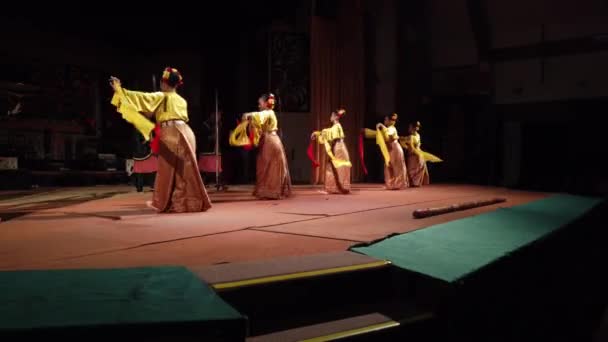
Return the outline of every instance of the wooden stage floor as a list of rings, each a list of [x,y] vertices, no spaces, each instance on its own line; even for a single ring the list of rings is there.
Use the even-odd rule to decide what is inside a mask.
[[[190,214],[156,214],[145,206],[145,201],[151,199],[151,193],[138,193],[130,186],[104,186],[80,188],[45,189],[28,192],[0,192],[0,270],[79,268],[105,268],[162,265],[197,266],[343,251],[354,244],[376,240],[393,233],[403,233],[440,223],[543,198],[546,194],[497,188],[466,185],[435,185],[398,191],[384,191],[381,184],[355,184],[352,195],[323,195],[313,186],[296,186],[294,197],[280,201],[256,201],[251,196],[252,186],[234,186],[224,193],[210,193],[214,206],[209,212]],[[490,198],[498,196],[508,198],[506,203],[422,219],[412,219],[412,211],[416,209]]]

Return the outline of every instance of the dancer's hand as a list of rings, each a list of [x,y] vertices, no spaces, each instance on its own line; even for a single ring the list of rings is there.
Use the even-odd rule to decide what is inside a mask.
[[[310,139],[312,140],[316,140],[316,134],[314,133],[312,133]]]
[[[376,126],[376,129],[382,129],[380,128],[384,127],[384,125],[380,123],[379,122]]]

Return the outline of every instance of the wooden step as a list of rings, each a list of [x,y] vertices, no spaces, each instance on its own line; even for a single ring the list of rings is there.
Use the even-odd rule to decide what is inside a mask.
[[[202,279],[211,285],[218,291],[234,290],[246,287],[312,278],[381,268],[391,265],[388,261],[375,259],[364,255],[350,252],[337,252],[314,255],[291,257],[278,259],[222,264],[189,268]]]
[[[279,342],[300,341],[315,342],[341,340],[366,337],[372,338],[380,334],[386,336],[392,332],[396,334],[398,329],[424,321],[431,320],[434,316],[429,313],[419,314],[400,321],[394,320],[386,316],[379,313],[372,313],[339,320],[286,330],[248,338],[247,341],[252,342]]]

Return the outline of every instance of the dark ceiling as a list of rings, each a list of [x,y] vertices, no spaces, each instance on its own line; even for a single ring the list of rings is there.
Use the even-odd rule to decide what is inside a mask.
[[[254,1],[223,0],[193,3],[186,3],[186,1],[168,2],[163,7],[161,2],[132,3],[122,2],[118,5],[110,1],[108,6],[100,6],[100,2],[82,2],[68,7],[54,6],[47,11],[43,8],[37,7],[37,12],[12,11],[1,15],[34,28],[89,40],[108,42],[121,47],[127,47],[135,45],[139,48],[146,46],[157,46],[161,44],[170,44],[176,49],[196,50],[210,43],[232,39],[240,33],[257,29],[268,25],[272,20],[288,17],[295,14],[295,1],[260,0]]]

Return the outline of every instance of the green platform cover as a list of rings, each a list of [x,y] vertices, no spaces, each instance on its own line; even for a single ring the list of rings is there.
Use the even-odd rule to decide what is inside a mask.
[[[595,198],[567,195],[558,195],[521,205],[433,226],[405,234],[395,236],[367,246],[351,248],[352,250],[375,258],[389,260],[398,267],[420,273],[449,282],[460,279],[480,268],[565,226],[597,205],[602,200]]]
[[[244,320],[242,316],[215,294],[213,290],[187,269],[182,267],[152,267],[146,268],[91,270],[27,271],[0,272],[0,332],[6,332],[42,328],[90,327],[147,324],[193,323],[201,322],[233,320]]]

